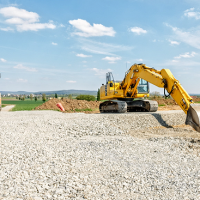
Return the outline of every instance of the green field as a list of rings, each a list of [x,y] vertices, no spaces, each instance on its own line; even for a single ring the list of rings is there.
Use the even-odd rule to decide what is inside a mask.
[[[1,97],[2,100],[5,100],[3,99],[8,100],[17,100],[16,97]]]
[[[40,100],[36,101],[32,100],[33,101],[29,100],[22,101],[20,100],[3,100],[2,98],[2,104],[5,105],[5,104],[8,105],[15,105],[15,107],[11,110],[14,111],[30,110],[32,110],[36,107],[44,103],[42,102],[44,101]]]

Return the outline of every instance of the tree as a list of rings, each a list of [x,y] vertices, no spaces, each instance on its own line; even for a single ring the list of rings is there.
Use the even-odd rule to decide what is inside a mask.
[[[100,101],[100,89],[98,89],[97,96],[97,101]]]
[[[69,94],[68,97],[70,99],[72,99],[72,94]]]
[[[46,100],[46,94],[42,94],[42,101],[45,102]]]
[[[37,101],[37,96],[35,96],[35,101]]]
[[[55,98],[58,98],[57,93],[55,93]]]
[[[33,94],[30,94],[30,98],[32,101],[33,97]]]
[[[25,95],[22,95],[24,96],[20,99],[24,101],[25,99]]]
[[[152,92],[151,95],[154,99],[161,98],[161,96],[160,92],[154,91],[156,92]]]
[[[81,100],[94,101],[96,100],[95,96],[91,95],[79,95],[76,97],[77,100]]]

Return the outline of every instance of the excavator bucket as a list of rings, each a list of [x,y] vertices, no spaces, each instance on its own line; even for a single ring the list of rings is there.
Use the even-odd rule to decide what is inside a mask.
[[[187,112],[187,115],[185,124],[188,125],[192,126],[196,131],[200,132],[200,104],[190,104],[190,107]]]

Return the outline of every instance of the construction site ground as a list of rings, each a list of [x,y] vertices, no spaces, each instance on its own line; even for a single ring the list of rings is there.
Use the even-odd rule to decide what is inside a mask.
[[[184,124],[186,116],[184,112],[179,110],[163,111],[159,111],[155,113],[96,114],[74,113],[65,113],[54,111],[36,110],[32,111],[1,112],[0,115],[1,124],[0,129],[0,179],[0,199],[11,200],[19,199],[23,200],[74,199],[154,199],[158,200],[175,199],[200,199],[200,178],[199,174],[200,164],[200,134]]]
[[[51,99],[32,111],[0,112],[1,125],[0,130],[0,178],[0,199],[11,200],[20,199],[18,200],[79,199],[154,199],[158,200],[173,199],[200,199],[200,178],[199,174],[200,164],[200,134],[189,126],[185,125],[186,114],[170,99],[158,99],[159,111],[152,113],[137,112],[133,113],[113,113],[103,114],[98,112],[99,101],[86,101],[70,99]],[[58,113],[56,103],[61,103],[66,111]]]

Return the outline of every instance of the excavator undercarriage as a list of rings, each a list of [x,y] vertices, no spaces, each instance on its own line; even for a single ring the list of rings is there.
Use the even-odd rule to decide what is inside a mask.
[[[147,100],[143,100],[127,101],[113,100],[109,100],[111,101],[106,101],[100,104],[99,109],[101,113],[111,112],[113,113],[117,113],[134,112],[156,112],[158,108],[158,103],[155,101]]]

